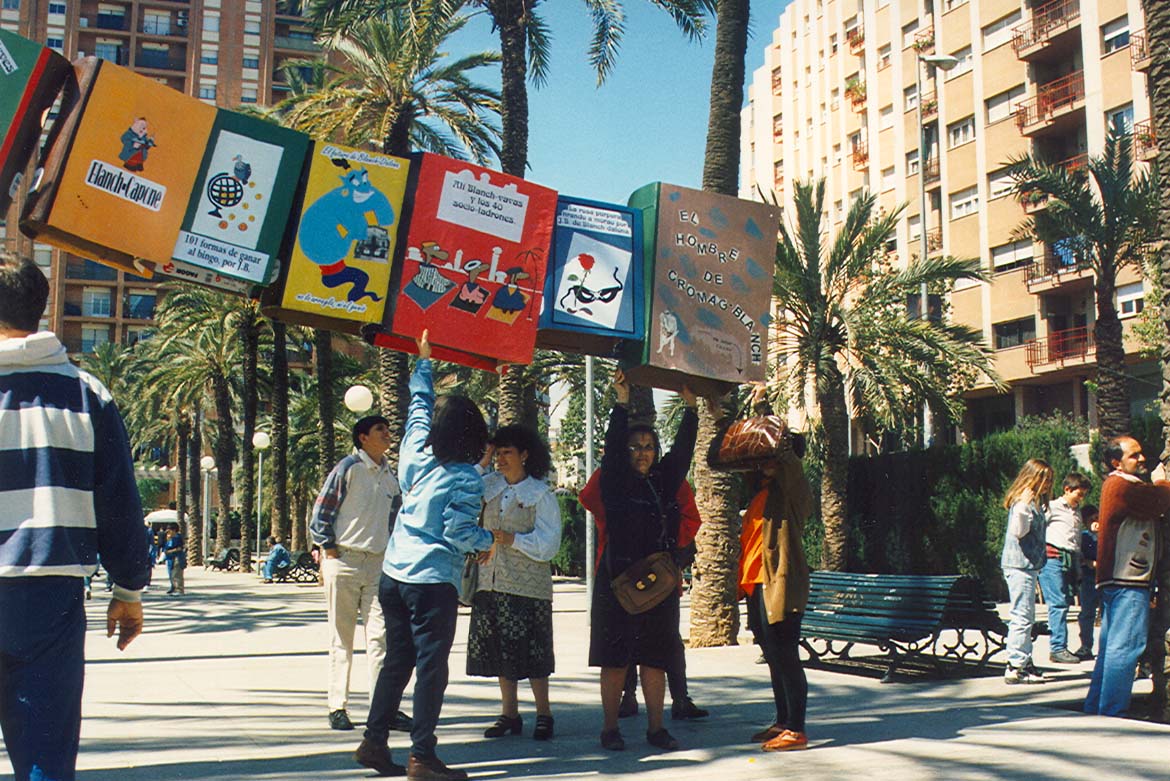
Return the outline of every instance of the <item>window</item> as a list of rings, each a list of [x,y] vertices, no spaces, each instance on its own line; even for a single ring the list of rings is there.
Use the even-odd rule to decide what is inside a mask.
[[[907,219],[908,235],[911,241],[915,241],[920,239],[922,234],[921,221],[921,215],[912,215]]]
[[[119,44],[114,42],[106,42],[96,42],[94,48],[94,55],[99,58],[104,59],[111,62],[118,63],[122,60],[122,50]]]
[[[991,124],[1011,117],[1018,104],[1025,97],[1025,89],[1022,84],[1016,87],[988,98],[985,102],[987,124]]]
[[[83,288],[82,307],[82,315],[88,317],[109,317],[111,313],[111,290],[104,288],[88,288]]]
[[[246,88],[242,90],[241,99],[241,103],[257,103],[257,90]]]
[[[882,70],[889,67],[891,59],[891,44],[885,44],[878,49],[878,53],[877,70]]]
[[[1017,11],[990,24],[982,29],[983,52],[985,52],[1010,42],[1013,36],[1013,28],[1020,23],[1021,14]]]
[[[208,51],[204,51],[201,56],[201,63],[204,64],[216,65],[218,61],[217,53]]]
[[[133,346],[138,343],[147,340],[153,336],[153,331],[147,327],[139,326],[132,326],[125,329],[124,341],[127,346]]]
[[[65,3],[55,2],[50,2],[48,5],[48,13],[53,14],[62,15],[66,14],[67,7]]]
[[[1007,167],[988,174],[988,179],[989,201],[1010,195],[1014,186],[1014,182]]]
[[[260,34],[260,25],[259,21],[245,21],[244,28],[245,34]]]
[[[203,30],[207,32],[218,32],[220,20],[218,15],[209,14],[205,14],[203,20]]]
[[[834,202],[834,217],[835,221],[840,222],[844,220],[844,208],[843,201],[838,200]]]
[[[902,45],[903,49],[910,48],[915,42],[915,37],[919,29],[919,25],[917,21],[913,21],[902,27]]]
[[[993,329],[994,333],[995,349],[1000,350],[1019,346],[1030,341],[1034,341],[1036,337],[1035,318],[1029,317],[1017,320],[994,324]]]
[[[244,57],[242,60],[242,67],[244,68],[257,69],[259,66],[259,57]]]
[[[92,353],[99,345],[110,342],[109,327],[82,327],[82,334],[81,351],[84,353]]]
[[[831,90],[830,103],[831,109],[835,110],[839,109],[840,103],[840,91],[838,88],[834,88]]]
[[[842,144],[834,144],[833,149],[834,164],[839,166],[842,162]]]
[[[1128,46],[1130,41],[1130,30],[1127,16],[1123,16],[1102,26],[1101,30],[1102,42],[1102,54],[1106,55]]]
[[[967,46],[951,54],[958,60],[957,65],[946,74],[946,78],[949,80],[971,71],[973,66],[973,56],[971,47]]]
[[[955,9],[963,5],[967,4],[968,0],[944,0],[944,13]]]
[[[45,41],[47,47],[59,52],[63,51],[64,45],[64,41],[62,38],[52,37],[47,37]]]
[[[126,317],[137,319],[151,319],[154,315],[156,297],[153,291],[132,290],[128,292],[124,313]]]
[[[906,175],[909,176],[917,175],[920,169],[919,162],[919,157],[918,150],[914,150],[914,151],[907,153],[905,157],[906,165]]]
[[[891,166],[881,171],[881,189],[883,192],[893,190],[895,186],[895,168]]]
[[[1144,296],[1143,283],[1139,281],[1134,283],[1118,286],[1116,292],[1118,316],[1122,318],[1133,317],[1142,312],[1144,308]]]
[[[971,116],[950,125],[947,128],[949,148],[953,148],[974,140],[975,136],[975,126],[974,117]]]
[[[908,112],[917,108],[918,104],[918,98],[917,85],[904,88],[904,111]]]
[[[838,53],[838,36],[834,34],[830,36],[830,55]]]
[[[811,87],[812,83],[812,75],[811,66],[805,66],[805,87]]]
[[[950,194],[950,204],[951,220],[957,219],[977,213],[979,202],[978,195],[978,191],[976,187],[972,187],[958,192]]]
[[[20,0],[3,0],[2,6],[3,10],[20,10]]]
[[[51,274],[52,248],[48,246],[37,244],[34,250],[34,263],[39,266],[48,278]]]
[[[1128,103],[1106,112],[1106,125],[1108,130],[1116,130],[1127,133],[1132,132],[1134,121],[1134,112],[1132,103]]]
[[[883,129],[892,128],[894,125],[894,112],[892,104],[879,109],[879,129]]]
[[[1026,267],[1033,261],[1033,244],[1026,240],[997,246],[991,249],[992,268],[994,272],[999,273]]]
[[[217,89],[215,85],[211,85],[209,86],[200,86],[199,91],[199,98],[205,100],[216,100]]]

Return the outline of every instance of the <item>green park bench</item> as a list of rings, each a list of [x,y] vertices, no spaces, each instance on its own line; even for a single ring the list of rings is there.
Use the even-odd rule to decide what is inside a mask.
[[[899,664],[912,659],[927,659],[939,674],[945,673],[942,662],[948,660],[983,668],[993,655],[1004,649],[1007,629],[978,579],[962,576],[860,574],[816,571],[811,574],[809,602],[802,620],[802,644],[814,662],[830,654],[846,660],[854,644],[873,645],[889,656],[883,682],[891,682]]]
[[[207,566],[214,570],[227,571],[239,570],[240,558],[240,553],[238,548],[230,547],[220,551],[219,553],[207,560]]]
[[[290,554],[291,563],[282,567],[278,567],[273,570],[272,581],[279,582],[317,583],[318,579],[318,565],[309,552],[305,551],[295,551]]]

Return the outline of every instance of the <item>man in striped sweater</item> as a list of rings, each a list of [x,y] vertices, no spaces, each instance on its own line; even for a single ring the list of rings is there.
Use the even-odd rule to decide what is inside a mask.
[[[107,388],[71,364],[61,343],[51,332],[37,332],[48,296],[48,282],[35,264],[0,256],[0,727],[17,780],[73,781],[79,741],[85,641],[84,578],[95,573],[98,555],[116,587],[107,614],[107,637],[118,628],[118,649],[124,649],[142,630],[141,590],[147,582],[150,562],[127,433]]]

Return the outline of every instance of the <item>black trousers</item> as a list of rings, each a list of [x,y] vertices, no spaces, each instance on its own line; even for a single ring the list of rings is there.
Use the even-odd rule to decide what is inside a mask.
[[[416,673],[413,701],[412,755],[422,758],[434,758],[437,741],[434,733],[438,722],[449,677],[449,656],[454,640],[458,610],[458,593],[451,583],[417,584],[399,582],[383,574],[379,584],[379,600],[385,616],[387,636],[387,654],[373,692],[371,708],[364,737],[384,744],[388,738],[391,724],[400,706],[403,693],[412,673]]]
[[[807,680],[799,654],[799,644],[801,633],[802,613],[790,613],[780,622],[770,624],[762,595],[758,600],[763,652],[769,669],[776,711],[775,723],[797,732],[804,732],[808,690]],[[756,587],[756,592],[762,592],[762,585]]]

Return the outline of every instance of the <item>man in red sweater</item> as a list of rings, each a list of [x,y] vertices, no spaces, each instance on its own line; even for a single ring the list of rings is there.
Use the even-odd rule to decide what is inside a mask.
[[[671,719],[679,720],[703,718],[709,715],[708,710],[697,707],[690,697],[686,675],[685,649],[680,644],[666,672],[672,700]],[[677,546],[693,559],[694,552],[693,545],[701,520],[693,490],[688,482],[684,480],[679,487],[676,497],[680,512]],[[585,509],[593,513],[597,536],[595,571],[602,558],[606,543],[606,518],[601,496],[600,470],[595,470],[579,494],[578,500]],[[631,665],[627,677],[619,712],[622,718],[637,714],[636,684],[637,678],[635,668]]]
[[[1157,526],[1170,508],[1170,482],[1159,480],[1150,485],[1142,479],[1148,475],[1141,444],[1131,436],[1119,436],[1108,441],[1105,452],[1105,462],[1112,470],[1102,484],[1099,523],[1096,583],[1103,611],[1098,654],[1084,708],[1085,713],[1113,716],[1123,716],[1129,706],[1135,667],[1146,644],[1149,621],[1150,586],[1155,568]]]

